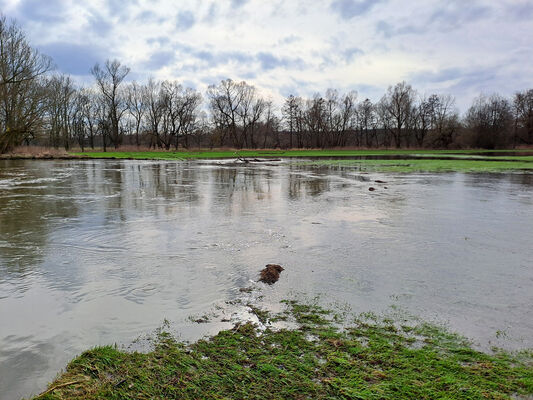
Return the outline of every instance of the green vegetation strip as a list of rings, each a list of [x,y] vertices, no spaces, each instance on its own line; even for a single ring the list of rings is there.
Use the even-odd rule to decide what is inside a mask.
[[[155,151],[151,152],[94,152],[74,153],[74,155],[92,158],[130,159],[149,160],[178,160],[240,158],[315,158],[338,157],[346,159],[321,159],[301,162],[305,165],[331,165],[356,167],[362,170],[369,170],[383,172],[497,172],[520,171],[533,171],[533,156],[527,155],[514,155],[521,151],[509,150],[377,150],[321,150],[259,151],[246,150],[244,151],[210,151],[188,152],[184,151],[172,152]],[[353,159],[366,156],[379,157],[383,155],[383,159]],[[406,159],[386,159],[392,156],[406,157]],[[491,155],[482,155],[487,152]],[[498,153],[496,156],[489,153]],[[512,152],[513,155],[505,155]]]
[[[222,332],[212,338],[188,345],[178,342],[164,330],[159,333],[154,350],[147,354],[122,352],[113,347],[99,347],[84,353],[69,364],[66,370],[39,399],[337,399],[509,399],[533,394],[533,355],[530,351],[513,354],[500,352],[490,355],[473,350],[465,339],[432,325],[407,323],[405,319],[395,320],[366,315],[354,318],[326,310],[314,304],[303,304],[289,301],[285,312],[274,315],[262,315],[272,321],[290,319],[298,323],[299,329],[260,331],[250,322]]]
[[[443,159],[428,159],[388,160],[356,160],[352,159],[342,160],[319,160],[304,162],[301,163],[305,165],[322,166],[332,166],[353,167],[363,171],[392,172],[404,173],[417,172],[472,172],[483,173],[522,171],[533,171],[533,161],[503,161],[471,160],[463,159],[457,160]]]
[[[280,150],[237,150],[220,151],[216,150],[210,151],[150,151],[128,152],[117,151],[115,152],[92,152],[72,153],[73,155],[94,158],[139,159],[183,160],[192,159],[217,159],[243,157],[243,158],[258,157],[264,158],[311,157],[347,157],[370,156],[390,156],[429,155],[461,155],[489,153],[498,153],[519,152],[515,150],[408,150],[401,150],[290,150],[286,151]]]

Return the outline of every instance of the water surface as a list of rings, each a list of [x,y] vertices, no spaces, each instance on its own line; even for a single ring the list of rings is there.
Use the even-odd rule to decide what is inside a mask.
[[[195,339],[207,329],[188,320],[240,295],[238,289],[248,285],[266,263],[280,263],[286,268],[276,286],[264,290],[267,301],[275,302],[298,291],[349,304],[357,311],[386,311],[392,304],[429,320],[446,323],[449,327],[473,339],[482,349],[497,345],[512,349],[533,347],[533,174],[363,174],[350,167],[307,166],[291,161],[239,166],[230,161],[163,162],[155,161],[20,161],[0,161],[0,399],[15,399],[40,392],[72,357],[93,345],[128,344],[140,335],[151,332],[167,318],[186,339]]]

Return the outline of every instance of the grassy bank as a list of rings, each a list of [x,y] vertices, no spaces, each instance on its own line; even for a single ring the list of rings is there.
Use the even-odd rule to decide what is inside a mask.
[[[325,310],[315,305],[287,302],[287,310],[277,315],[258,312],[262,319],[274,321],[289,319],[297,323],[298,329],[262,330],[248,323],[220,333],[212,338],[187,345],[178,342],[167,333],[160,331],[154,350],[147,354],[122,352],[113,347],[102,347],[87,351],[71,362],[64,373],[38,399],[244,399],[509,399],[513,396],[533,394],[533,354],[525,352],[513,355],[502,352],[490,355],[473,350],[464,339],[432,325],[410,323],[402,318],[394,320],[366,315],[355,318]]]
[[[351,159],[343,160],[317,160],[305,162],[303,164],[318,166],[324,165],[335,166],[353,167],[363,171],[392,172],[404,173],[415,172],[468,172],[487,173],[521,171],[533,171],[533,159],[529,161],[517,159],[512,161],[513,157],[506,157],[506,160],[500,160],[493,156],[494,160],[478,159],[443,159],[429,158],[398,160],[375,159],[369,160],[355,160]]]
[[[223,150],[201,151],[178,151],[174,152],[156,151],[138,151],[94,152],[85,152],[71,153],[77,156],[93,158],[139,159],[185,160],[196,159],[215,159],[234,158],[238,155],[245,158],[262,157],[280,158],[297,157],[350,157],[373,156],[388,156],[429,155],[447,155],[460,154],[464,155],[484,153],[499,153],[503,154],[513,152],[517,150],[418,150],[400,149],[398,150],[284,150]]]
[[[490,151],[486,150],[295,150],[281,151],[275,150],[267,151],[246,150],[242,151],[233,151],[163,152],[159,151],[149,152],[96,152],[74,153],[75,156],[91,158],[133,159],[146,160],[178,160],[244,158],[250,159],[257,158],[316,158],[312,161],[302,160],[302,163],[309,165],[334,165],[352,167],[362,170],[385,172],[489,172],[528,171],[533,170],[533,156],[509,154],[515,150]],[[390,157],[405,157],[405,159],[390,159]],[[372,159],[356,158],[358,157],[372,157]],[[341,159],[327,159],[332,157]]]

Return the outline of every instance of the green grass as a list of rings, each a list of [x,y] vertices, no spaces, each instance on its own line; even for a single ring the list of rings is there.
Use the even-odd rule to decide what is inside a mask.
[[[520,171],[533,171],[533,161],[507,161],[493,160],[495,161],[463,159],[453,160],[447,159],[443,160],[439,159],[423,158],[419,159],[399,160],[356,160],[352,159],[342,160],[319,160],[304,162],[303,164],[307,165],[322,166],[320,165],[336,166],[353,167],[363,171],[392,172],[404,173],[417,172],[470,172],[485,173]]]
[[[74,155],[95,158],[138,159],[184,160],[193,159],[212,159],[235,158],[237,154],[242,157],[271,157],[275,158],[298,157],[346,157],[369,156],[378,156],[383,155],[387,156],[400,155],[424,155],[467,154],[479,153],[500,152],[504,154],[507,152],[514,152],[517,150],[417,150],[401,149],[399,150],[289,150],[285,151],[281,150],[231,150],[223,151],[219,150],[207,151],[150,151],[128,152],[117,151],[113,152],[89,152],[71,153]]]
[[[363,170],[385,172],[500,172],[533,170],[533,156],[505,155],[513,150],[383,150],[297,150],[281,151],[277,150],[265,151],[244,150],[246,151],[210,151],[188,152],[184,151],[172,152],[164,152],[160,151],[148,152],[96,152],[74,153],[74,155],[92,158],[131,159],[150,160],[181,160],[234,158],[238,156],[246,158],[317,158],[310,161],[300,161],[306,165],[327,165],[353,167]],[[365,156],[383,157],[383,159],[355,159],[352,157],[363,157]],[[386,159],[391,156],[404,156],[410,158],[396,160]],[[495,153],[502,153],[497,156],[491,155],[487,157],[481,153]],[[346,157],[346,159],[321,159],[327,157]]]
[[[293,330],[268,330],[261,332],[249,323],[224,331],[213,337],[188,345],[178,342],[165,331],[159,332],[154,350],[147,354],[122,352],[113,347],[99,347],[84,353],[70,363],[65,371],[39,399],[262,399],[509,399],[514,395],[533,395],[533,355],[530,351],[514,354],[499,352],[490,355],[472,349],[466,340],[439,327],[427,324],[416,324],[368,315],[355,318],[328,311],[314,304],[305,304],[289,301],[285,312],[267,316],[272,320],[293,319],[300,328]]]

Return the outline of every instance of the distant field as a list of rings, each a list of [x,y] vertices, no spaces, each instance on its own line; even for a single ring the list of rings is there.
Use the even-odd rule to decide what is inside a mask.
[[[316,158],[311,160],[301,160],[301,164],[312,165],[335,165],[367,170],[387,172],[447,172],[451,171],[472,172],[501,172],[517,170],[533,170],[533,157],[530,150],[291,150],[287,151],[275,150],[265,151],[253,150],[233,151],[188,151],[166,152],[160,151],[144,152],[93,152],[73,153],[73,155],[101,159],[107,158],[116,159],[163,160],[221,159],[236,158]],[[358,157],[373,157],[368,159]],[[325,159],[330,157],[338,159]]]

